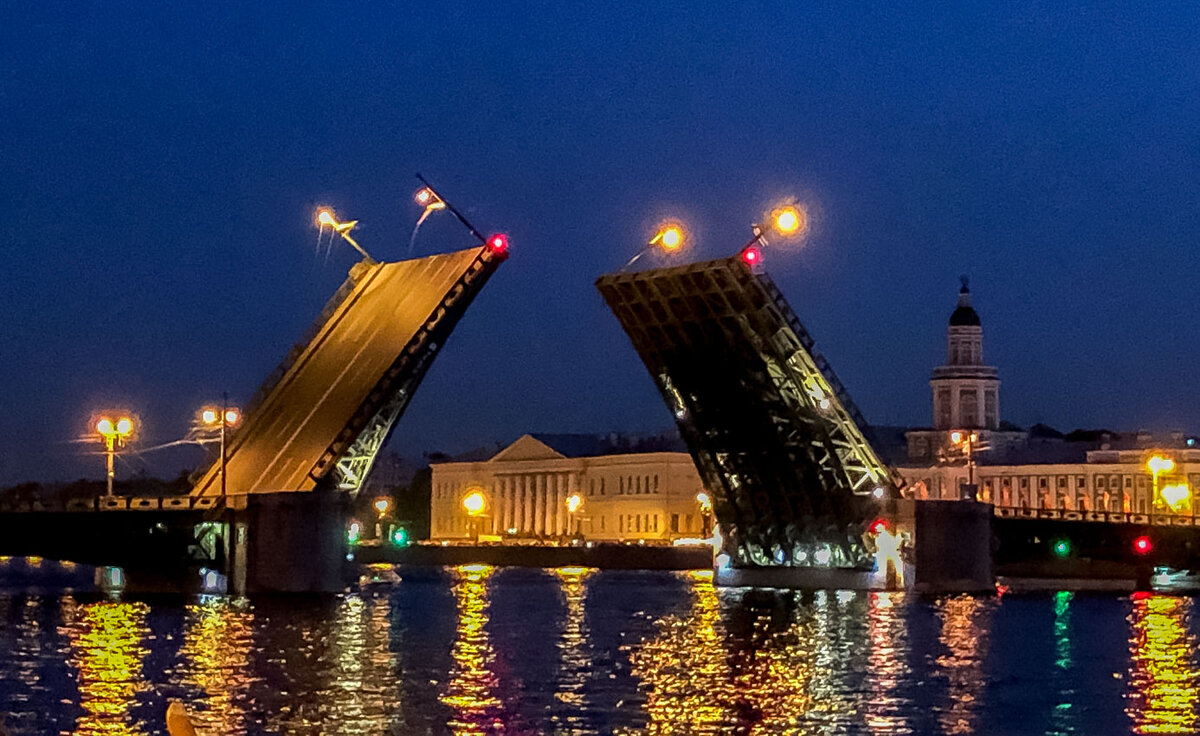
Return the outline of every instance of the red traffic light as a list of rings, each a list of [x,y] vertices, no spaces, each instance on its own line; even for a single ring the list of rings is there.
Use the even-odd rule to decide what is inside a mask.
[[[868,527],[869,532],[874,535],[878,535],[886,531],[890,531],[890,525],[887,519],[877,518]]]
[[[1143,555],[1149,554],[1153,548],[1153,544],[1149,536],[1143,535],[1136,538],[1133,542],[1133,550],[1136,554]]]
[[[486,244],[489,250],[498,254],[503,254],[507,252],[508,246],[507,236],[504,234],[494,234],[487,239]]]
[[[749,266],[754,266],[760,263],[762,259],[762,254],[760,249],[756,246],[750,246],[741,252],[741,259]]]

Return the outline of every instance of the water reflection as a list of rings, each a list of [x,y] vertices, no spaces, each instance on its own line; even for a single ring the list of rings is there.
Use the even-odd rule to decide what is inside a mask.
[[[657,622],[658,633],[655,638],[629,650],[633,674],[638,677],[645,692],[645,707],[648,717],[647,732],[651,734],[688,733],[716,733],[733,718],[733,707],[728,699],[732,692],[731,673],[723,643],[725,634],[721,623],[719,598],[713,585],[711,571],[693,571],[686,574],[692,598],[690,610],[683,616],[668,616]]]
[[[1135,733],[1195,733],[1197,724],[1196,707],[1198,698],[1197,675],[1193,661],[1196,644],[1195,636],[1189,631],[1193,599],[1136,593],[1132,600],[1132,610],[1129,616],[1131,665],[1127,713],[1131,719]]]
[[[143,603],[105,601],[80,606],[68,597],[63,599],[65,630],[71,648],[70,665],[76,670],[80,706],[85,710],[76,723],[76,735],[99,734],[124,736],[143,733],[141,724],[131,721],[129,712],[137,694],[147,689],[142,670],[142,661],[148,651],[143,643],[148,631],[144,621],[150,607]]]
[[[1048,734],[1067,734],[1079,732],[1077,712],[1073,707],[1076,701],[1076,691],[1074,685],[1074,664],[1072,656],[1071,625],[1071,603],[1075,594],[1068,591],[1057,591],[1054,601],[1054,647],[1055,663],[1053,674],[1058,700],[1051,714],[1051,725]]]
[[[250,672],[248,666],[253,643],[254,615],[248,607],[236,605],[222,597],[204,597],[199,603],[188,605],[185,610],[184,637],[179,653],[182,666],[182,683],[197,688],[200,692],[197,701],[187,703],[197,725],[213,733],[238,735],[247,733],[245,706],[246,695],[256,678]]]
[[[563,632],[558,644],[561,658],[556,683],[555,698],[571,709],[566,716],[557,712],[551,717],[558,733],[578,733],[585,722],[586,707],[585,690],[592,668],[592,648],[589,642],[585,618],[586,578],[595,571],[589,568],[563,567],[552,570],[559,581],[566,608]]]
[[[941,626],[939,640],[945,651],[935,660],[947,682],[949,705],[938,710],[938,721],[942,732],[948,734],[976,733],[977,729],[979,698],[985,691],[986,681],[983,671],[983,662],[987,649],[992,601],[965,595],[940,599],[935,606]]]
[[[875,734],[900,734],[913,732],[906,715],[911,703],[898,695],[900,684],[908,675],[907,657],[908,649],[906,624],[901,614],[905,594],[893,592],[872,592],[868,595],[867,630],[870,646],[870,652],[867,664],[867,689],[869,693],[865,709],[866,726]]]
[[[458,623],[452,650],[452,666],[448,686],[439,700],[454,709],[448,725],[456,734],[484,734],[502,726],[503,721],[500,717],[501,702],[497,695],[498,679],[495,674],[495,653],[486,631],[489,615],[488,581],[494,570],[490,565],[473,564],[454,567],[454,582],[452,588],[458,611]]]

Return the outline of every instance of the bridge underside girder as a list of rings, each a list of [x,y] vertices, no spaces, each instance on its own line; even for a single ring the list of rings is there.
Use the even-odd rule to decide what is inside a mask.
[[[740,565],[857,566],[867,565],[867,553],[862,541],[862,523],[873,511],[872,490],[895,485],[891,471],[880,461],[864,435],[861,416],[824,359],[811,353],[812,341],[772,282],[736,257],[680,267],[607,275],[596,284],[655,380],[711,494],[728,552]]]

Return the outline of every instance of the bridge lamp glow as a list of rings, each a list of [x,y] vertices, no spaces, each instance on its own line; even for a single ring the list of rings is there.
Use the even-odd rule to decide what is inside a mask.
[[[1176,511],[1183,509],[1189,503],[1191,495],[1189,486],[1185,483],[1165,485],[1160,492],[1161,497],[1166,504]]]
[[[579,494],[575,493],[568,496],[565,501],[567,512],[573,514],[579,511],[583,504],[583,499]]]
[[[478,491],[473,491],[465,496],[462,500],[462,508],[471,516],[478,516],[482,514],[486,507],[486,500],[482,492]]]
[[[762,252],[760,248],[756,246],[751,246],[744,249],[741,254],[741,258],[746,265],[751,266],[755,266],[761,263],[762,259]]]
[[[382,517],[387,514],[391,507],[392,502],[390,498],[386,497],[382,497],[375,499],[373,506],[379,516]]]
[[[423,187],[414,194],[414,199],[416,203],[424,208],[428,212],[446,208],[445,202],[429,187]]]
[[[347,539],[348,543],[353,544],[357,543],[359,540],[361,532],[361,524],[357,521],[353,521],[348,525],[347,532]]]
[[[702,512],[707,513],[711,510],[712,506],[711,497],[705,492],[702,491],[697,493],[695,498],[698,505],[699,505]]]
[[[406,528],[398,527],[392,531],[390,539],[395,546],[404,546],[408,540]]]
[[[1071,553],[1071,546],[1069,541],[1065,539],[1057,539],[1052,546],[1052,550],[1055,556],[1059,558],[1066,558]]]
[[[886,493],[885,489],[881,486],[876,486],[872,492],[872,496],[877,499],[882,499],[885,497]]]
[[[648,244],[652,246],[656,246],[667,252],[674,252],[680,249],[683,245],[685,241],[685,234],[682,226],[676,223],[667,223],[660,228]]]
[[[794,235],[803,230],[806,223],[806,217],[803,211],[794,205],[787,205],[774,210],[771,214],[771,222],[774,229],[780,234],[786,236]]]
[[[1154,474],[1168,473],[1173,471],[1175,467],[1175,463],[1173,459],[1169,457],[1158,455],[1150,457],[1147,463],[1147,469]]]

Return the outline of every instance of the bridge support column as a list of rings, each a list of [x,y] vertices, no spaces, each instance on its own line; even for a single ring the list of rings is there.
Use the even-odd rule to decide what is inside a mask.
[[[915,587],[920,592],[995,592],[992,555],[992,504],[969,501],[929,501],[915,502]]]
[[[344,591],[351,577],[347,560],[346,521],[348,517],[348,501],[346,495],[329,489],[310,492],[249,494],[244,512],[245,570],[245,589],[247,593],[335,593]],[[233,541],[237,541],[239,532],[235,530]]]

